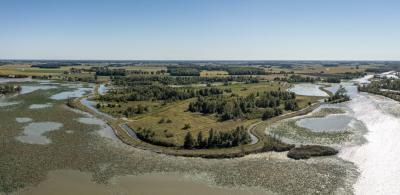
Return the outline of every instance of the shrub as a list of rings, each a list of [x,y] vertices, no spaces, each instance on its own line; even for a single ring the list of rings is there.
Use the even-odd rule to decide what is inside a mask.
[[[296,147],[298,148],[293,148],[288,152],[287,156],[290,158],[298,160],[301,159],[308,159],[312,157],[321,156],[328,156],[337,154],[339,152],[335,149],[330,147],[325,146],[313,145],[304,145],[306,146]]]
[[[191,127],[191,125],[187,123],[187,125],[186,123],[182,129],[185,130],[192,128]]]

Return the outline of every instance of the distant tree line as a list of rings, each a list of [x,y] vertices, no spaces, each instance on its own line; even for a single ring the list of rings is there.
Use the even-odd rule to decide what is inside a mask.
[[[172,76],[199,76],[200,74],[200,70],[197,69],[192,67],[168,67],[168,68],[167,72]]]
[[[337,77],[327,77],[325,80],[325,82],[332,83],[340,83],[341,81],[341,79]]]
[[[170,102],[178,100],[183,100],[195,97],[203,96],[216,95],[223,94],[223,90],[218,88],[210,87],[198,89],[189,88],[173,87],[163,85],[155,84],[150,85],[139,85],[127,86],[108,91],[110,92],[98,98],[103,101],[115,101],[119,102],[134,101],[164,100]]]
[[[313,83],[317,80],[319,80],[319,78],[315,79],[316,78],[306,76],[296,75],[293,74],[288,77],[280,77],[282,78],[278,77],[274,78],[275,81],[285,81],[291,83],[297,83],[304,82]]]
[[[320,77],[320,80],[324,80],[323,79],[328,82],[336,83],[338,80],[342,79],[347,80],[361,77],[366,75],[366,73],[364,72],[353,72],[337,73],[333,74],[325,73],[322,71],[319,73],[302,73],[303,75],[307,75],[316,77]],[[331,81],[327,81],[328,78]],[[335,81],[334,79],[335,77]]]
[[[212,71],[224,71],[228,72],[229,75],[265,75],[265,73],[264,69],[259,67],[243,66],[200,66],[192,65],[190,66],[168,66],[168,73],[172,76],[199,76],[201,71],[203,70]]]
[[[79,66],[82,64],[78,63],[71,63],[64,62],[60,63],[53,63],[37,64],[33,65],[30,67],[43,68],[59,68],[63,66]]]
[[[127,75],[127,71],[124,69],[110,69],[106,67],[93,67],[92,66],[91,71],[95,72],[96,76],[125,76]]]
[[[207,77],[189,76],[181,77],[154,75],[144,76],[146,75],[134,75],[127,77],[112,77],[114,85],[123,86],[130,86],[138,84],[146,84],[159,83],[165,85],[185,85],[203,83],[210,83],[219,82],[226,83],[235,81],[236,82],[254,83],[258,83],[259,79],[255,77],[249,76],[239,76],[217,77]]]

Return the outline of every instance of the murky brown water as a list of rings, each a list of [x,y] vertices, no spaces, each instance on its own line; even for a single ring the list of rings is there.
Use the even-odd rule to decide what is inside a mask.
[[[265,191],[254,189],[249,190],[241,189],[230,189],[213,186],[207,184],[185,178],[177,174],[151,174],[136,176],[120,176],[113,178],[108,185],[96,183],[90,180],[92,178],[91,174],[72,170],[59,170],[50,172],[46,180],[41,183],[36,187],[22,190],[18,193],[22,195],[32,195],[55,194],[61,195],[80,194],[92,195],[121,194],[145,194],[184,195],[189,194],[194,195],[198,194],[205,195],[203,194],[234,195],[244,194],[253,195],[258,195],[265,194]]]

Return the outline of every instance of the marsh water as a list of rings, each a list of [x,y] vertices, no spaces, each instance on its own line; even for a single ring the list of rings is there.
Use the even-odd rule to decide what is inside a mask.
[[[136,192],[143,194],[258,194],[347,194],[352,192],[354,184],[357,193],[362,193],[369,184],[377,188],[381,187],[369,182],[379,179],[394,179],[386,185],[398,183],[395,166],[389,166],[399,158],[395,150],[389,150],[383,154],[367,152],[375,152],[374,145],[361,149],[369,144],[353,145],[351,150],[344,148],[339,157],[324,157],[297,161],[286,158],[286,153],[272,152],[248,155],[242,158],[226,159],[211,159],[175,157],[138,149],[126,145],[116,138],[112,130],[105,122],[86,113],[68,108],[65,104],[67,97],[77,97],[93,92],[94,87],[83,83],[60,83],[25,81],[21,85],[41,87],[33,92],[1,98],[0,117],[0,134],[1,138],[0,163],[0,192],[20,194],[52,194],[64,192],[68,194],[131,194]],[[398,118],[381,105],[391,107],[397,103],[387,99],[365,94],[356,94],[354,99],[345,105],[354,111],[347,113],[365,123],[369,131],[380,130],[363,111],[367,111],[377,118],[376,122],[386,125],[384,136],[391,140],[391,134],[397,131],[384,122]],[[385,174],[379,174],[376,179],[368,177],[373,173],[366,171],[360,173],[367,177],[358,177],[359,173],[353,162],[362,170],[378,162],[370,158],[374,155],[384,158],[387,153],[393,162],[385,161],[381,169]],[[55,88],[41,88],[42,85],[51,85]],[[367,106],[359,107],[363,101]],[[357,163],[363,159],[364,165]],[[390,144],[386,147],[394,146]]]
[[[299,95],[313,96],[317,96],[326,97],[329,95],[319,88],[323,86],[309,83],[300,83],[302,84],[297,84],[293,87],[288,90],[292,92],[293,92]]]
[[[328,116],[320,118],[319,117],[311,118],[305,118],[298,121],[297,121],[296,125],[297,125],[304,128],[310,129],[311,131],[318,132],[333,132],[344,131],[349,124],[352,120],[352,117],[344,115],[328,115]]]
[[[396,150],[400,145],[398,141],[400,138],[400,106],[399,102],[380,96],[364,93],[358,93],[356,88],[352,83],[369,83],[373,75],[367,75],[365,77],[348,82],[341,83],[347,90],[351,100],[348,102],[332,106],[342,108],[347,111],[346,114],[332,115],[317,120],[309,119],[308,123],[305,121],[299,124],[312,130],[320,130],[335,126],[339,129],[345,126],[352,126],[350,119],[361,122],[367,130],[363,136],[366,142],[348,144],[347,142],[340,150],[339,158],[355,163],[360,174],[357,178],[353,187],[355,194],[400,194],[400,188],[398,184],[400,183],[400,150]],[[332,121],[324,120],[330,116],[335,117],[346,117],[339,120],[335,120],[335,125]],[[337,84],[327,88],[333,92],[339,88]],[[355,127],[355,131],[360,130]]]

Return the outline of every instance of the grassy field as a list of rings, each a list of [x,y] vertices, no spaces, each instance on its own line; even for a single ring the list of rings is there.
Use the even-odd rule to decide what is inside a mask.
[[[136,130],[140,128],[144,128],[152,130],[155,134],[156,139],[172,143],[179,145],[183,143],[184,137],[189,131],[194,135],[201,131],[206,138],[208,135],[208,130],[213,129],[219,131],[229,131],[239,126],[243,126],[247,128],[261,119],[252,119],[230,120],[221,122],[215,115],[205,115],[198,113],[187,112],[188,104],[195,99],[190,99],[162,106],[160,103],[154,102],[131,102],[127,104],[121,104],[121,107],[109,108],[108,107],[102,108],[102,111],[115,115],[123,110],[128,106],[140,105],[148,105],[152,108],[150,113],[138,115],[130,118],[131,122],[127,123],[130,127]],[[232,92],[240,96],[246,96],[252,93],[262,93],[268,91],[272,91],[280,89],[285,90],[288,85],[284,85],[273,82],[259,82],[261,83],[249,84],[238,83],[227,86],[217,86],[220,88],[231,88]],[[308,107],[309,103],[313,103],[320,99],[319,97],[297,96],[296,99],[300,108]],[[192,128],[184,129],[185,124],[189,124]],[[230,92],[226,95],[229,96]],[[171,122],[165,122],[169,120]]]
[[[20,65],[16,65],[12,64],[14,65],[8,65],[0,66],[0,75],[18,75],[35,76],[52,75],[52,76],[61,74],[66,70],[58,69],[36,68],[31,67],[31,65],[22,64]]]
[[[88,65],[76,66],[63,66],[59,68],[41,68],[33,67],[32,68],[30,64],[13,64],[9,65],[6,65],[0,66],[0,75],[16,75],[37,76],[46,76],[50,75],[55,76],[61,76],[65,71],[69,71],[71,69],[69,68],[83,69],[87,69],[93,66]],[[77,76],[82,76],[80,75],[74,75]]]
[[[138,129],[139,127],[151,129],[155,134],[155,138],[166,141],[174,143],[178,145],[182,144],[185,136],[187,132],[191,132],[193,135],[197,135],[198,132],[202,131],[204,135],[208,135],[207,131],[208,132],[211,128],[218,131],[229,131],[237,127],[242,125],[247,127],[256,121],[254,120],[231,120],[220,122],[218,120],[215,116],[205,115],[198,113],[192,113],[187,111],[188,105],[190,100],[174,104],[167,109],[162,111],[156,112],[145,116],[141,116],[132,119],[135,120],[128,124],[134,129]],[[172,121],[169,123],[165,122],[163,123],[159,123],[162,119]],[[185,124],[190,124],[191,128],[187,129],[184,129]]]

